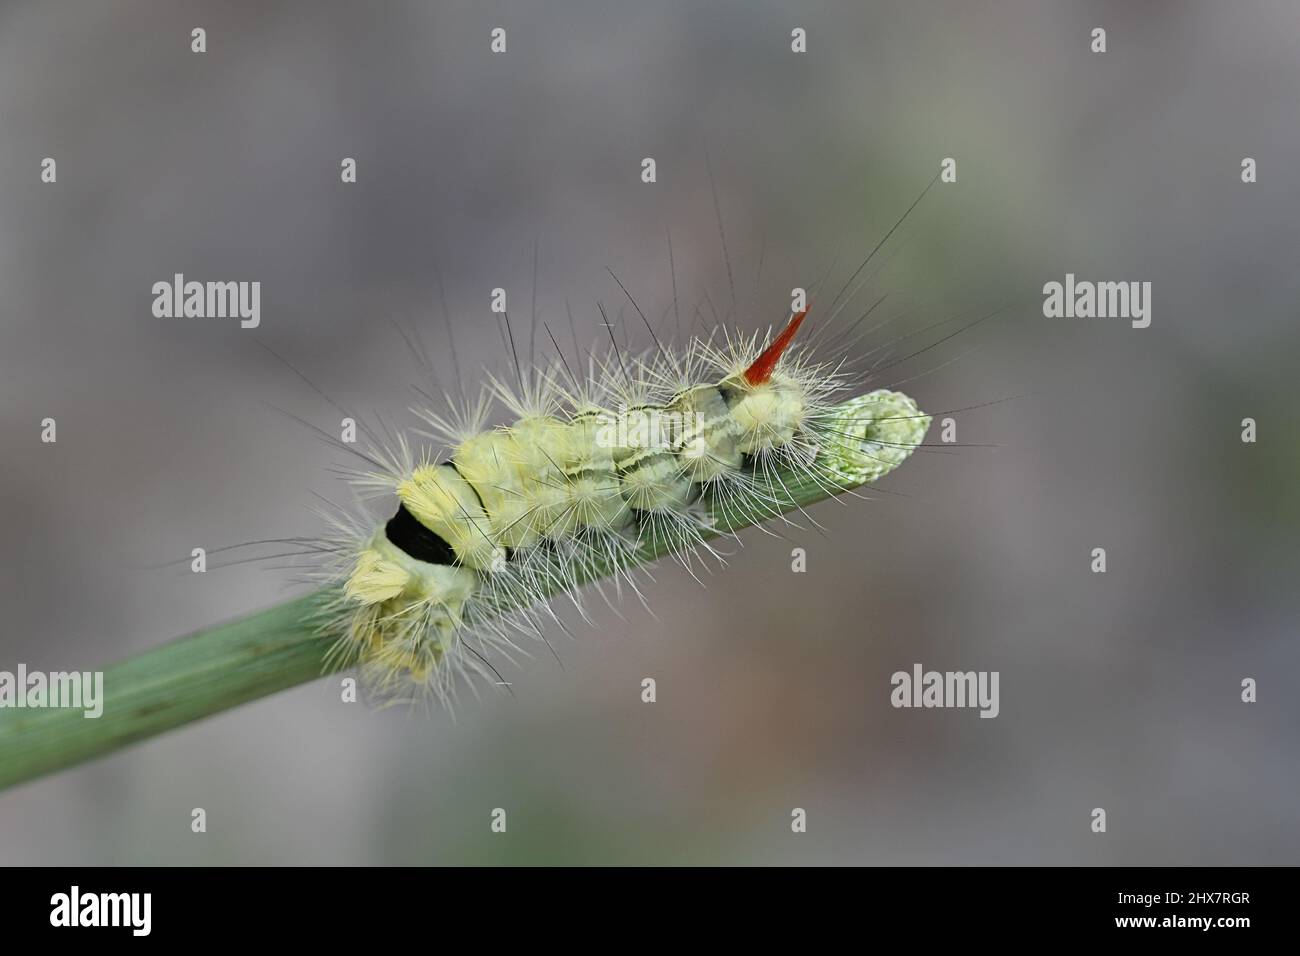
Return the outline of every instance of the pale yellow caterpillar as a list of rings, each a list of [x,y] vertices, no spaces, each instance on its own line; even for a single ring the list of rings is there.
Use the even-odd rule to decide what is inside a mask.
[[[335,442],[367,463],[347,476],[362,496],[382,499],[388,518],[378,522],[341,509],[325,515],[333,531],[323,538],[274,540],[304,548],[295,555],[327,558],[310,576],[327,584],[321,631],[334,639],[328,666],[359,665],[369,687],[386,699],[453,698],[465,676],[505,684],[493,660],[528,653],[550,625],[565,627],[552,602],[563,598],[585,619],[584,591],[593,590],[614,606],[629,590],[643,601],[640,570],[647,560],[670,553],[693,573],[700,558],[722,559],[710,541],[746,526],[782,519],[805,501],[848,492],[895,469],[921,445],[932,419],[894,385],[855,395],[866,384],[853,369],[877,355],[870,376],[892,367],[882,350],[956,320],[937,323],[860,354],[854,348],[872,329],[859,328],[884,300],[882,296],[849,325],[832,331],[832,323],[872,278],[867,267],[937,180],[936,176],[852,274],[824,311],[825,320],[812,319],[803,290],[793,290],[789,318],[777,329],[745,335],[718,328],[679,347],[665,346],[622,282],[614,277],[650,333],[655,348],[639,355],[620,347],[602,306],[611,349],[583,354],[574,334],[572,365],[552,336],[556,356],[538,367],[520,362],[507,318],[502,330],[515,361],[510,383],[490,374],[478,398],[466,398],[448,323],[448,341],[461,397],[428,395],[412,410],[424,423],[414,440],[399,431],[366,429],[367,451]],[[487,426],[494,403],[510,411],[509,424]],[[907,360],[957,335],[961,328],[902,358]],[[434,368],[422,348],[407,340],[430,374]]]
[[[365,492],[392,496],[395,514],[377,528],[337,519],[339,539],[324,549],[339,556],[326,572],[339,587],[327,627],[338,635],[334,653],[359,664],[371,687],[392,695],[413,684],[445,698],[465,672],[500,681],[490,657],[521,649],[520,638],[541,636],[542,616],[554,617],[547,598],[563,593],[581,610],[580,584],[607,574],[617,591],[630,584],[641,547],[650,539],[669,542],[671,552],[688,565],[708,544],[718,514],[734,516],[731,526],[777,517],[789,506],[788,475],[840,492],[895,468],[920,444],[930,421],[905,394],[883,389],[842,402],[848,383],[834,368],[814,361],[795,340],[809,310],[803,309],[775,335],[693,341],[679,354],[661,347],[641,359],[614,352],[591,360],[589,373],[580,380],[562,360],[509,386],[493,378],[483,400],[454,414],[414,408],[443,447],[440,455],[398,436],[369,454],[370,466],[352,477]],[[484,428],[490,395],[515,415],[511,425]]]

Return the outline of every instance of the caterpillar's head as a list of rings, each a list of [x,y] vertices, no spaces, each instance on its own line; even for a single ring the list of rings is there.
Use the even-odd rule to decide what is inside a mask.
[[[896,468],[922,443],[932,417],[921,412],[914,399],[903,393],[881,388],[867,394],[856,397],[838,406],[823,435],[825,443],[822,459],[826,475],[849,488],[875,480]]]

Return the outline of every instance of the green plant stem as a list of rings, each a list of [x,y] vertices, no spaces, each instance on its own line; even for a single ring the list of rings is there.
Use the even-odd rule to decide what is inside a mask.
[[[334,638],[320,634],[313,610],[330,594],[323,589],[228,623],[204,629],[155,648],[104,671],[102,716],[87,719],[81,709],[0,707],[0,789],[100,756],[149,737],[339,670],[325,660]],[[859,485],[862,478],[845,476],[836,486],[793,472],[780,472],[782,490],[774,507],[782,513],[801,509]],[[753,521],[715,509],[716,534],[739,530]],[[663,541],[648,540],[638,555],[642,562],[653,561],[671,550]],[[893,438],[918,443],[929,421],[900,426]],[[905,458],[905,454],[875,470],[885,474]],[[795,522],[808,523],[798,515]]]
[[[248,616],[179,638],[105,670],[103,712],[99,718],[87,718],[80,709],[0,709],[0,789],[78,763],[176,727],[324,675],[323,652],[328,646],[310,625],[311,609],[321,592],[313,593]]]

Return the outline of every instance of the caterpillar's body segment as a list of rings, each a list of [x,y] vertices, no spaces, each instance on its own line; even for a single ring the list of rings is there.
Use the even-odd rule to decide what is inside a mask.
[[[512,425],[494,428],[454,427],[427,408],[422,415],[450,445],[446,461],[416,460],[402,441],[389,473],[367,473],[360,483],[394,491],[399,507],[390,521],[354,542],[342,568],[338,651],[360,662],[373,684],[390,690],[409,678],[444,695],[462,670],[497,676],[485,653],[490,648],[509,653],[519,632],[536,632],[550,596],[565,592],[575,601],[578,586],[607,574],[627,583],[640,553],[658,541],[686,561],[715,534],[781,514],[793,506],[787,486],[791,473],[835,491],[849,489],[897,467],[921,440],[931,421],[902,393],[880,390],[837,406],[830,400],[844,385],[832,372],[805,359],[789,347],[805,313],[799,313],[760,351],[756,339],[720,349],[698,342],[679,358],[663,354],[637,366],[634,380],[622,359],[596,371],[592,382],[578,383],[552,372],[516,392],[494,383],[495,392],[520,416]]]

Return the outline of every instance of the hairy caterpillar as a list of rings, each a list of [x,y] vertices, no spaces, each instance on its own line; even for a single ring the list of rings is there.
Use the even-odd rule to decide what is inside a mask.
[[[319,631],[334,641],[325,663],[333,670],[358,663],[368,686],[384,698],[403,699],[406,690],[445,700],[454,697],[464,675],[506,685],[492,659],[528,652],[520,637],[545,642],[547,625],[567,629],[552,602],[562,596],[587,620],[582,591],[587,585],[612,606],[629,590],[646,604],[638,583],[646,563],[669,553],[691,571],[704,555],[721,560],[709,539],[784,516],[806,502],[853,490],[894,470],[921,446],[932,419],[897,388],[911,377],[855,396],[876,375],[935,347],[1006,310],[992,311],[891,362],[891,347],[959,320],[943,320],[859,353],[862,338],[910,313],[909,308],[861,329],[888,296],[882,295],[845,327],[832,324],[884,266],[866,269],[939,179],[936,175],[841,286],[812,334],[799,335],[810,311],[801,289],[782,328],[745,335],[719,327],[676,348],[665,345],[620,279],[612,275],[650,333],[654,348],[638,355],[619,345],[603,305],[599,308],[610,343],[602,353],[588,350],[585,368],[570,363],[552,334],[555,356],[537,367],[520,362],[507,316],[501,334],[515,361],[511,384],[491,374],[477,399],[466,398],[448,320],[447,333],[460,399],[444,393],[441,403],[419,388],[417,435],[437,444],[415,443],[399,430],[363,426],[284,359],[277,357],[367,436],[365,452],[309,425],[321,437],[367,464],[344,472],[361,497],[382,497],[389,517],[379,522],[334,505],[320,514],[332,529],[322,536],[261,541],[303,549],[274,556],[316,560],[308,578],[326,584]],[[513,415],[510,423],[488,427],[490,409],[499,402]],[[736,295],[719,211],[718,223],[734,315]],[[423,348],[401,332],[434,381],[434,368]],[[876,356],[866,376],[853,371]],[[572,352],[584,355],[575,331]],[[673,310],[679,309],[673,272]]]
[[[812,482],[830,494],[852,488],[896,468],[920,443],[931,421],[907,395],[883,388],[836,405],[849,381],[833,367],[813,361],[794,339],[808,312],[805,307],[775,336],[693,340],[680,354],[658,346],[646,356],[592,355],[586,376],[577,377],[563,358],[511,386],[494,377],[480,401],[444,415],[426,406],[414,408],[446,450],[438,459],[400,435],[367,455],[370,467],[351,476],[361,490],[395,497],[396,513],[376,528],[336,518],[337,539],[326,549],[338,558],[325,572],[339,588],[328,608],[327,631],[339,635],[332,654],[360,666],[371,687],[391,694],[412,683],[445,698],[465,672],[500,680],[490,656],[519,649],[519,635],[541,636],[543,616],[556,621],[548,596],[565,594],[582,613],[579,586],[609,575],[615,589],[636,588],[634,569],[648,548],[671,552],[688,567],[716,533],[777,517],[796,504],[789,485]],[[485,429],[487,410],[494,397],[514,414],[514,423]]]

